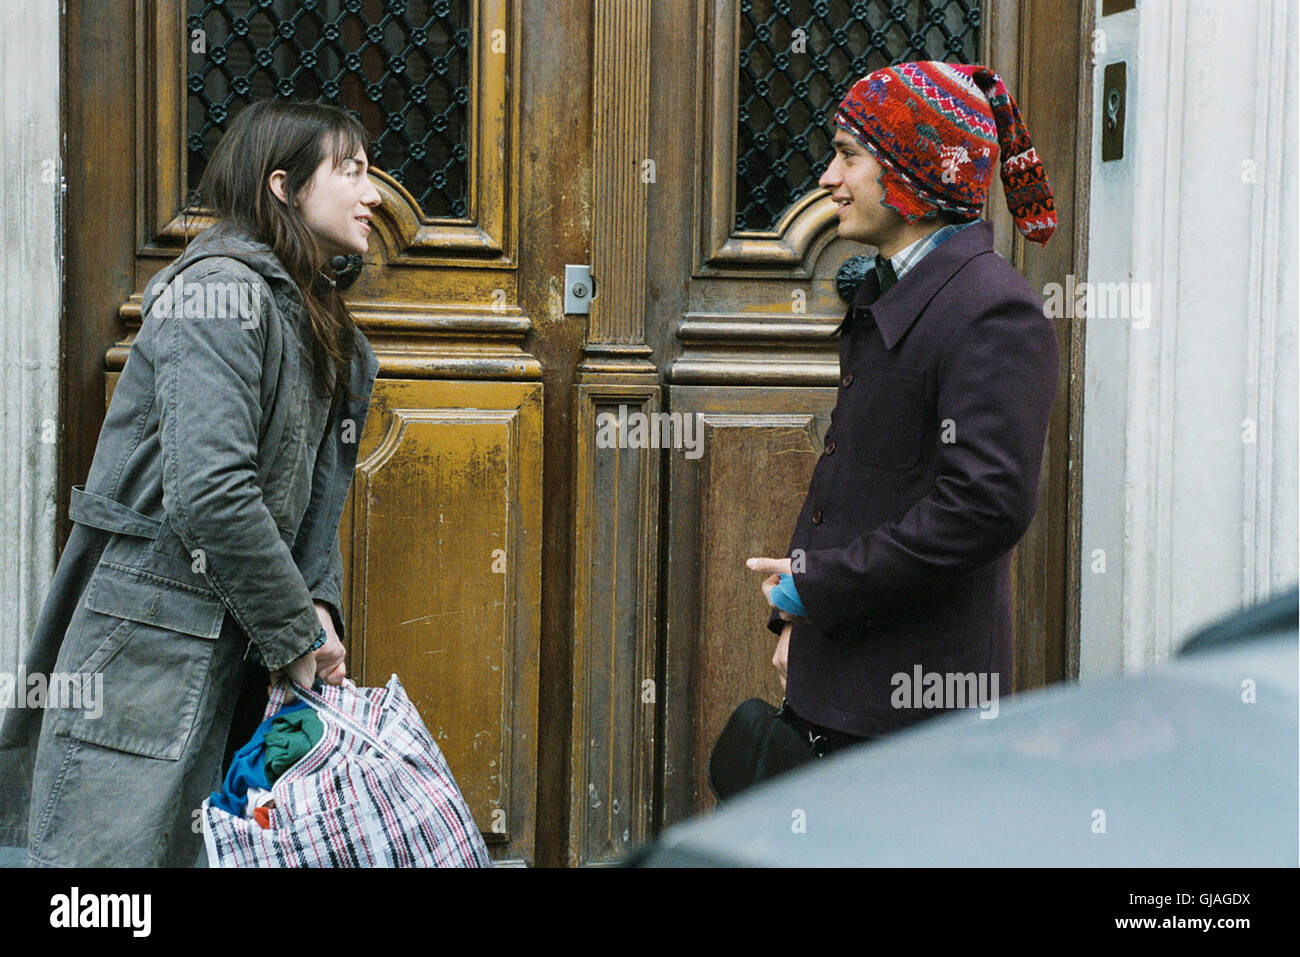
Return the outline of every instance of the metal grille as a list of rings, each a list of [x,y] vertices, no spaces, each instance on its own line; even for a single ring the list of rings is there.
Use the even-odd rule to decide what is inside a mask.
[[[974,62],[979,50],[980,0],[914,0],[896,3],[837,0],[741,0],[740,26],[736,229],[771,230],[787,207],[813,189],[829,160],[833,111],[854,81],[882,66],[913,60],[942,60],[961,63]]]
[[[207,159],[231,119],[245,103],[268,98],[330,101],[354,111],[372,136],[370,162],[396,178],[417,200],[427,216],[460,218],[466,215],[470,41],[468,0],[190,0],[188,7],[188,182],[197,186]],[[197,52],[194,31],[202,31],[204,50]]]

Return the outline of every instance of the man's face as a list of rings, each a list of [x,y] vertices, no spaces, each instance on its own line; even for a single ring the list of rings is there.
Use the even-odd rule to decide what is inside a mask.
[[[838,206],[838,237],[878,246],[897,226],[898,215],[880,203],[884,194],[878,180],[883,171],[877,161],[847,130],[839,127],[832,142],[833,154],[831,162],[819,181],[819,186],[828,190]]]
[[[371,229],[370,220],[373,209],[381,204],[381,196],[368,178],[366,156],[361,150],[335,167],[332,151],[327,152],[308,185],[299,195],[299,208],[304,222],[315,236],[327,256],[366,252]]]

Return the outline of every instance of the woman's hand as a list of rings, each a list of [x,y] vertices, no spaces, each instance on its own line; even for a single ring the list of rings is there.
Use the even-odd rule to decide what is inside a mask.
[[[309,689],[318,677],[327,684],[338,685],[347,677],[345,662],[346,653],[335,629],[329,605],[323,602],[315,602],[314,606],[319,620],[326,633],[326,642],[321,648],[305,653],[284,667],[271,672],[269,678],[271,689],[283,678],[287,678]]]
[[[327,684],[338,685],[347,677],[345,662],[346,652],[335,628],[330,608],[325,602],[315,602],[318,617],[326,633],[326,643],[319,649],[312,653],[316,661],[316,675]]]
[[[269,676],[270,686],[268,690],[268,694],[282,679],[286,678],[304,687],[311,688],[317,675],[317,663],[314,652],[308,652],[281,668],[271,671]],[[289,691],[286,703],[293,699],[293,692]]]

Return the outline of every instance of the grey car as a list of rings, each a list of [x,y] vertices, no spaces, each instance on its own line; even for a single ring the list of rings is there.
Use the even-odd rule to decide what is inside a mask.
[[[1298,840],[1297,636],[1298,596],[1294,588],[1194,635],[1171,662],[1134,677],[1067,685],[1017,695],[1003,704],[995,721],[970,712],[940,716],[915,729],[818,761],[733,799],[713,812],[671,828],[625,862],[633,866],[831,866],[1296,867]]]

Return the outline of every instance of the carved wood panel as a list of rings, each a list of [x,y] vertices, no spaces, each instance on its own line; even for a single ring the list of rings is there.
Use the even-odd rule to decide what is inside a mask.
[[[745,699],[756,696],[778,704],[783,693],[771,661],[777,639],[766,627],[769,610],[759,588],[759,576],[744,566],[749,556],[785,556],[799,509],[802,505],[836,394],[834,389],[774,389],[678,386],[669,390],[673,409],[700,416],[703,427],[703,454],[697,461],[675,453],[670,464],[668,559],[665,587],[673,599],[666,604],[664,688],[665,824],[706,809],[714,804],[705,774],[708,754],[731,711]]]
[[[608,441],[615,421],[633,429],[640,416],[651,422],[659,409],[658,387],[603,383],[579,385],[577,492],[574,516],[575,547],[574,656],[570,841],[569,861],[574,864],[609,863],[649,838],[653,821],[655,717],[658,706],[656,659],[660,485],[660,459],[672,452],[633,441],[621,447]]]

